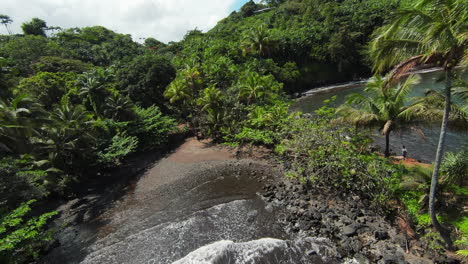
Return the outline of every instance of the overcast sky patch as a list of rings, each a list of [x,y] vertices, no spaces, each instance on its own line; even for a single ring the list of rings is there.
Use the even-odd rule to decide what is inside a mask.
[[[0,13],[8,15],[14,20],[10,27],[14,33],[21,33],[20,25],[34,17],[40,18],[46,21],[48,26],[58,26],[62,28],[80,27],[100,25],[120,33],[131,34],[134,40],[142,42],[142,38],[153,37],[164,42],[175,41],[182,39],[186,32],[195,28],[206,31],[212,28],[221,19],[240,7],[246,0],[98,0],[2,0]],[[0,33],[6,34],[6,29],[2,26]]]

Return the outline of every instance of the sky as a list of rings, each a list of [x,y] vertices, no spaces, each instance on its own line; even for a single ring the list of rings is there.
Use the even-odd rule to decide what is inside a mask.
[[[249,0],[1,0],[0,13],[10,16],[13,21],[10,27],[14,33],[21,33],[21,24],[26,21],[30,21],[34,16],[46,21],[48,26],[58,26],[62,28],[80,27],[100,25],[122,34],[131,34],[134,40],[142,42],[143,38],[152,37],[164,42],[181,40],[187,31],[196,28],[205,32],[215,26],[218,21],[227,16],[233,11],[238,9]],[[0,34],[7,34],[6,29],[2,26],[0,30]]]

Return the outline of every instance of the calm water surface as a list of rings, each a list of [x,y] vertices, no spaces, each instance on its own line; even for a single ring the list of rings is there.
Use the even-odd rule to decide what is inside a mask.
[[[440,125],[433,125],[435,126],[421,127],[426,137],[425,140],[415,133],[410,131],[394,132],[391,135],[390,143],[392,151],[399,155],[403,144],[408,150],[409,156],[422,161],[429,162],[434,161],[439,135]],[[322,102],[336,95],[336,99],[331,105],[336,107],[345,102],[347,96],[352,93],[363,93],[363,85],[351,84],[344,89],[337,91],[333,91],[333,87],[328,91],[323,91],[319,93],[307,96],[300,99],[291,107],[295,111],[300,111],[308,113],[312,113],[325,104]],[[438,72],[422,73],[419,75],[422,77],[420,83],[414,87],[410,96],[423,96],[428,89],[432,89],[442,91],[444,87],[444,73],[439,71]],[[468,143],[468,132],[455,131],[451,129],[447,137],[446,151],[458,151],[462,145]],[[374,128],[375,138],[375,144],[383,148],[384,144],[384,137],[378,135],[378,130]],[[465,80],[468,80],[468,70],[458,72],[458,75]]]

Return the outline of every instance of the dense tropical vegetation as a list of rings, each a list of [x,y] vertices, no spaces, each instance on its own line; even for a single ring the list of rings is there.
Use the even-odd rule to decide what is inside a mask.
[[[447,193],[456,199],[461,195],[466,195],[467,149],[443,156],[444,136],[447,126],[453,124],[464,130],[468,119],[467,86],[463,80],[456,81],[455,67],[467,65],[468,4],[461,0],[421,0],[415,5],[411,1],[286,0],[282,1],[247,2],[241,9],[222,20],[207,33],[196,30],[189,31],[181,42],[165,44],[150,37],[141,44],[133,41],[130,35],[119,34],[100,26],[64,29],[49,26],[38,17],[22,24],[23,34],[13,34],[8,26],[14,21],[6,15],[0,15],[0,21],[10,32],[0,38],[0,262],[21,263],[34,260],[51,236],[46,224],[55,214],[30,208],[36,200],[44,201],[53,197],[72,198],[82,185],[124,164],[135,153],[165,148],[178,123],[187,123],[192,134],[232,146],[261,145],[269,147],[287,164],[287,176],[298,179],[305,184],[331,188],[368,197],[376,209],[388,208],[389,201],[397,201],[408,213],[423,234],[434,241],[440,239],[429,229],[429,215],[435,229],[441,230],[435,210],[437,197],[440,206]],[[389,143],[390,132],[402,129],[418,130],[422,124],[443,122],[431,188],[427,188],[430,171],[407,168],[394,164],[390,158]],[[316,85],[369,77],[373,72],[375,76],[368,82],[363,94],[352,95],[346,104],[337,108],[324,107],[309,117],[288,111],[294,94]],[[444,67],[446,74],[444,95],[432,90],[424,97],[412,98],[408,95],[419,77],[406,75],[413,67],[427,65]],[[461,249],[466,249],[466,216],[441,213],[438,218],[460,230],[455,236]],[[384,156],[369,149],[371,138],[363,127],[376,127],[387,138]],[[425,205],[417,202],[430,191],[429,202]],[[447,245],[451,246],[450,234],[442,232]],[[391,70],[385,78],[380,75]]]

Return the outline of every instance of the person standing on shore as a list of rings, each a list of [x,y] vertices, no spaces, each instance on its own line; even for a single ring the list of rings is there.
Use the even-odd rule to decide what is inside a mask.
[[[406,160],[407,158],[407,150],[405,146],[403,144],[402,151],[403,160]]]

